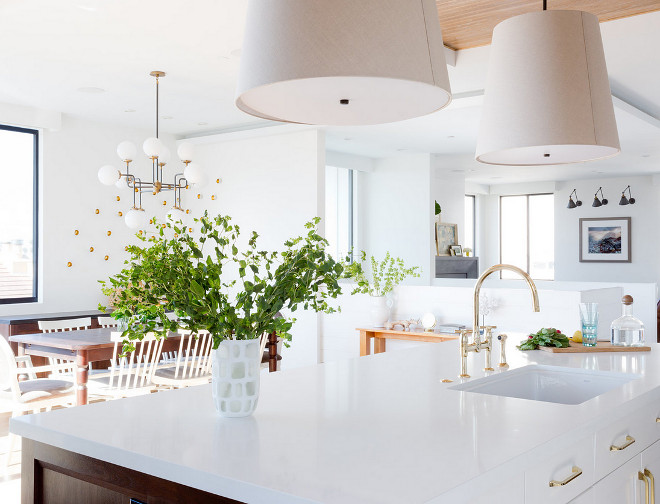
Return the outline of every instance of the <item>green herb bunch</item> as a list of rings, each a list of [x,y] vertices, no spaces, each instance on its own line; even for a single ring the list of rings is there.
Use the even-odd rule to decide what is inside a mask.
[[[569,346],[569,339],[557,329],[553,328],[542,328],[536,333],[530,334],[527,339],[524,340],[516,347],[520,350],[535,350],[539,348],[539,346],[565,348]]]
[[[326,253],[327,241],[318,234],[317,229],[320,219],[316,218],[304,225],[307,231],[304,235],[286,241],[282,253],[257,250],[258,233],[252,232],[244,250],[239,249],[240,228],[227,216],[210,217],[206,211],[201,218],[194,220],[199,231],[193,232],[180,222],[168,222],[163,225],[153,219],[154,233],[148,237],[137,235],[144,244],[127,247],[131,256],[123,270],[106,281],[100,281],[104,293],[113,299],[113,318],[126,322],[127,328],[122,335],[130,340],[140,340],[148,331],[163,336],[182,327],[194,331],[207,330],[213,335],[215,348],[225,339],[254,339],[274,331],[287,343],[291,338],[290,330],[296,319],[280,315],[281,310],[295,311],[300,307],[328,313],[336,311],[328,302],[330,298],[336,298],[341,292],[338,280],[343,272],[343,266]],[[168,319],[167,312],[174,312],[176,320]],[[99,305],[104,312],[106,307]]]
[[[365,267],[367,260],[366,253],[362,250],[359,255],[359,260],[354,260],[351,262],[348,257],[344,263],[344,278],[349,278],[354,280],[357,284],[351,294],[363,293],[373,296],[382,296],[390,292],[407,277],[420,277],[418,266],[407,268],[401,258],[393,258],[388,251],[385,257],[380,263],[372,255],[369,260],[371,281]]]

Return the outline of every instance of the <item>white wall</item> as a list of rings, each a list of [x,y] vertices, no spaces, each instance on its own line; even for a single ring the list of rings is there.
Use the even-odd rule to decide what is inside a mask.
[[[0,305],[0,315],[12,315],[95,309],[99,302],[105,302],[98,280],[107,278],[120,270],[127,255],[123,249],[134,238],[133,233],[118,215],[118,211],[126,212],[132,205],[132,194],[129,189],[120,190],[113,186],[104,186],[98,181],[97,172],[102,165],[111,164],[122,169],[115,147],[123,140],[130,140],[140,147],[146,138],[153,135],[152,131],[124,128],[83,120],[63,114],[60,130],[41,130],[40,197],[39,275],[40,293],[38,303]],[[161,216],[171,204],[170,192],[157,197],[144,196],[143,207],[152,214]],[[151,166],[145,155],[138,155],[134,172],[150,178]],[[160,135],[175,152],[174,140],[170,135]],[[168,205],[162,207],[162,201],[169,198]],[[89,252],[89,247],[94,247],[94,252]],[[106,254],[110,260],[103,260]],[[72,267],[66,267],[70,260]],[[122,200],[116,201],[118,194]]]
[[[499,233],[499,201],[498,197],[488,194],[475,194],[475,219],[476,223],[475,234],[475,257],[478,257],[480,273],[484,271],[491,266],[499,263],[500,238]]]
[[[207,208],[211,214],[222,214],[231,216],[234,223],[240,225],[242,237],[247,237],[253,229],[259,233],[258,247],[263,250],[282,250],[285,240],[305,233],[304,223],[316,216],[323,217],[324,209],[325,163],[323,133],[311,130],[285,134],[260,136],[258,130],[252,138],[225,141],[222,135],[206,138],[195,139],[197,159],[209,175],[211,183],[199,191],[202,197],[193,201],[190,206],[192,215],[197,215]],[[297,320],[292,330],[293,340],[290,348],[283,350],[282,368],[287,368],[318,363],[319,357],[319,316],[312,312],[299,311],[294,314]],[[215,183],[219,177],[221,184]]]
[[[425,154],[412,154],[377,160],[373,172],[359,172],[358,209],[360,217],[360,245],[369,255],[373,255],[378,259],[382,259],[388,250],[394,257],[402,257],[407,266],[420,266],[422,270],[421,278],[405,280],[411,284],[428,284],[433,274],[432,257],[435,253],[433,231],[433,199],[430,194],[431,180],[430,155]]]
[[[431,192],[431,202],[438,201],[442,209],[441,216],[442,223],[452,223],[458,225],[458,243],[462,245],[463,241],[465,228],[465,177],[463,172],[452,172],[453,164],[447,164],[445,159],[441,156],[432,156],[431,163],[432,169]]]
[[[627,282],[660,282],[660,262],[658,258],[658,248],[660,244],[660,233],[658,233],[658,224],[660,217],[660,186],[655,185],[651,176],[607,179],[597,179],[562,182],[558,183],[555,202],[555,280]],[[579,263],[579,218],[606,218],[608,217],[631,217],[631,238],[632,244],[631,263]],[[636,204],[623,206],[618,205],[622,190],[630,183]],[[610,201],[608,205],[596,208],[592,208],[593,196],[599,186],[603,187],[604,196]],[[570,209],[566,208],[569,195],[574,187],[583,203],[581,207]]]

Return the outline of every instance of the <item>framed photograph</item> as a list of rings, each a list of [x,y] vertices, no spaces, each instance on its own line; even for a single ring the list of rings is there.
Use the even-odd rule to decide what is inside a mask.
[[[579,262],[631,262],[631,217],[616,217],[614,218],[580,218],[579,223],[580,242]]]
[[[451,255],[451,251],[450,246],[458,244],[457,224],[441,223],[436,223],[436,252],[438,256],[447,256]]]
[[[462,246],[460,245],[454,245],[450,246],[452,256],[458,256],[462,257],[463,255]]]

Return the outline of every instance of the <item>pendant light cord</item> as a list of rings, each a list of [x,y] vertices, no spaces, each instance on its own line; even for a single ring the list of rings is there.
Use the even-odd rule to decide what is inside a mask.
[[[156,76],[156,138],[159,138],[159,122],[158,118],[159,110],[159,78],[160,77]]]
[[[547,0],[543,0],[543,10],[546,11],[547,9]]]

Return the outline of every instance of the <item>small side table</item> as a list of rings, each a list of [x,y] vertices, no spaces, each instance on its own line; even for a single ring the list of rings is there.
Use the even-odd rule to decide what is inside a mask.
[[[381,353],[386,351],[386,340],[391,339],[430,342],[441,342],[458,339],[458,335],[443,334],[434,332],[420,331],[410,331],[388,330],[381,328],[357,328],[356,330],[360,332],[360,356],[371,355],[371,341],[373,340],[374,354]]]

